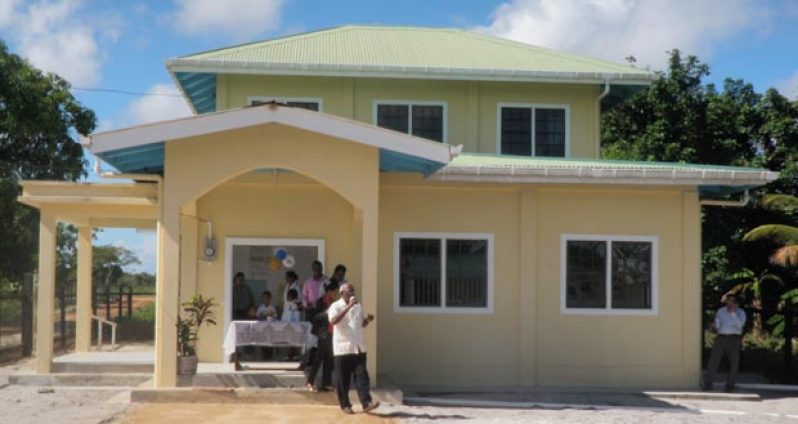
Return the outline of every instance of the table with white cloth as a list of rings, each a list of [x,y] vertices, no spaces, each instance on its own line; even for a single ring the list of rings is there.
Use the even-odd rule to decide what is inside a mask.
[[[315,337],[311,333],[311,323],[305,322],[257,321],[232,321],[227,330],[223,345],[224,353],[226,358],[236,353],[236,348],[240,346],[292,346],[301,347],[303,352],[315,344]],[[233,357],[237,369],[241,369],[237,357]]]

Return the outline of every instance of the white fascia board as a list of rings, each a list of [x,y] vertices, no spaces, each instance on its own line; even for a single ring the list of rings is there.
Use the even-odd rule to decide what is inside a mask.
[[[504,168],[499,172],[488,167],[471,167],[462,169],[452,169],[444,168],[426,178],[430,180],[458,182],[528,183],[593,184],[652,185],[690,185],[761,186],[777,179],[779,174],[771,171],[747,171],[713,170],[705,172],[701,170],[633,169],[569,168],[548,168],[516,167]]]
[[[291,63],[274,63],[197,59],[173,59],[167,62],[167,68],[172,72],[218,73],[237,74],[308,76],[361,77],[462,80],[571,83],[602,84],[608,80],[617,85],[647,85],[659,78],[654,74],[611,72],[570,72],[467,68],[454,68],[364,65],[360,66],[348,65]]]
[[[450,146],[366,124],[318,112],[267,104],[195,116],[94,134],[91,137],[90,151],[95,154],[166,141],[203,135],[272,123],[276,123],[368,145],[434,161],[440,163],[448,163],[452,155]]]

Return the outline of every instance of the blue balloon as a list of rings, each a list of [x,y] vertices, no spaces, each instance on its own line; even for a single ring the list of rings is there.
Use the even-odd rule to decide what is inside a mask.
[[[280,249],[275,252],[275,257],[280,260],[282,261],[283,260],[287,257],[287,253],[285,250],[281,249]]]

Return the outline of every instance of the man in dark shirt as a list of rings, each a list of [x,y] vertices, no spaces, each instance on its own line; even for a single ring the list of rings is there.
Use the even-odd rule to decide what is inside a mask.
[[[312,333],[318,338],[317,350],[313,358],[312,365],[308,371],[306,387],[311,391],[323,390],[328,391],[332,391],[332,369],[334,360],[332,346],[332,335],[327,314],[327,309],[336,299],[338,289],[338,285],[333,282],[325,286],[324,290],[324,295],[317,300],[315,307],[311,310],[310,320],[312,324]],[[322,385],[320,390],[315,387],[315,381],[320,367],[323,366],[322,377]]]
[[[251,319],[248,312],[255,306],[253,294],[250,289],[245,283],[245,277],[242,272],[238,272],[235,276],[233,282],[234,282],[232,298],[232,302],[233,320],[246,320]]]

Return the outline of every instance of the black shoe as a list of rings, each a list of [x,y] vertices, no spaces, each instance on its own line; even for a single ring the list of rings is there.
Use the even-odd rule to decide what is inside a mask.
[[[704,391],[713,391],[713,385],[708,383],[705,383],[701,385],[701,389]]]
[[[341,409],[344,414],[350,415],[354,414],[354,413],[351,407],[343,407]]]
[[[373,401],[363,406],[363,411],[364,413],[368,413],[376,409],[381,405],[378,401]]]
[[[735,392],[735,388],[734,385],[726,385],[724,391],[724,392],[728,393],[732,393]]]

